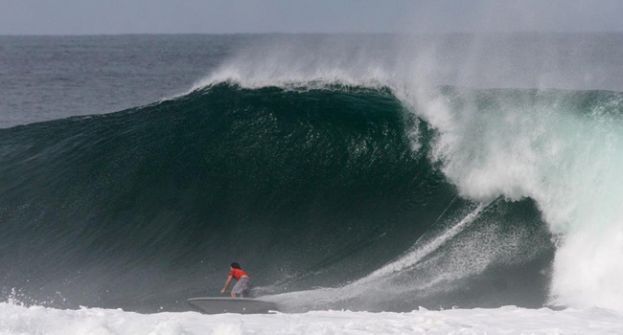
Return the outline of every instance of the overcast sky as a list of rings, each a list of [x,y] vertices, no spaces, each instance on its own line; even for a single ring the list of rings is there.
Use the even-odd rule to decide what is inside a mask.
[[[0,34],[108,34],[131,33],[225,33],[304,32],[475,32],[541,31],[566,32],[591,31],[623,31],[623,0],[344,0],[156,0],[0,0]]]

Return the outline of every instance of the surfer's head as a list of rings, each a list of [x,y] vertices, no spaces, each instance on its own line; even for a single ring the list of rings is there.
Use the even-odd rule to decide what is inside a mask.
[[[241,267],[239,263],[235,262],[234,262],[230,264],[231,268],[237,269],[241,269]]]

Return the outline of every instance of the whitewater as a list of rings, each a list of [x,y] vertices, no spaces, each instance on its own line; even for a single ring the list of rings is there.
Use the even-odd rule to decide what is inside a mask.
[[[547,72],[548,60],[530,60],[544,65],[529,76],[494,55],[492,68],[476,40],[459,61],[432,46],[402,45],[379,57],[365,47],[344,47],[336,40],[323,41],[310,53],[310,45],[275,40],[244,48],[227,57],[186,92],[154,103],[107,115],[69,119],[12,128],[0,131],[1,186],[4,193],[0,216],[8,222],[7,240],[20,241],[30,234],[37,236],[31,250],[16,241],[3,248],[25,259],[8,260],[7,283],[24,282],[25,298],[0,303],[0,334],[365,334],[623,334],[623,261],[623,176],[623,99],[615,79],[601,81],[580,72]],[[255,263],[267,280],[255,288],[263,298],[280,304],[284,311],[266,315],[207,315],[180,311],[184,296],[203,294],[207,282],[213,292],[221,276],[188,269],[198,264],[216,272],[221,267],[214,259],[192,255],[208,251],[216,258],[230,257],[222,249],[235,242],[236,232],[252,232],[262,239],[241,241],[266,254],[236,254]],[[49,221],[68,222],[51,230],[59,243],[46,252],[59,259],[59,269],[48,269],[38,253],[48,235],[39,228]],[[161,302],[163,311],[134,312]],[[348,207],[342,199],[356,199],[364,205]],[[304,235],[324,237],[318,247]],[[64,186],[65,203],[53,200]],[[220,242],[210,234],[215,229],[224,237]],[[82,264],[103,264],[83,271]],[[31,261],[35,270],[22,270]],[[295,106],[300,114],[287,114]],[[47,208],[60,208],[51,215]]]
[[[623,317],[603,310],[576,310],[554,311],[546,308],[538,309],[524,309],[511,306],[494,309],[481,309],[433,311],[422,309],[406,313],[380,313],[337,311],[317,311],[298,314],[240,315],[235,314],[203,315],[195,312],[144,314],[95,308],[85,308],[77,310],[63,310],[41,307],[26,307],[4,303],[0,305],[0,334],[95,334],[99,335],[140,334],[166,335],[191,334],[235,335],[240,334],[464,334],[541,334],[545,335],[564,334],[620,334],[623,330]]]

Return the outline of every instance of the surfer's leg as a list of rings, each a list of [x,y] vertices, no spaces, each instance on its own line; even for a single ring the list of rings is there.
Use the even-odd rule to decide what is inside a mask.
[[[241,294],[242,292],[241,285],[242,281],[242,277],[241,279],[237,281],[237,282],[234,286],[231,291],[231,296],[234,298]]]
[[[248,277],[244,277],[237,281],[236,285],[233,287],[231,293],[232,293],[232,297],[240,296],[241,297],[245,296],[246,291],[248,291],[249,287],[249,279]]]
[[[242,283],[241,284],[241,289],[240,296],[245,298],[250,296],[250,286],[251,288],[250,280],[247,276],[246,278],[241,278],[245,281]]]

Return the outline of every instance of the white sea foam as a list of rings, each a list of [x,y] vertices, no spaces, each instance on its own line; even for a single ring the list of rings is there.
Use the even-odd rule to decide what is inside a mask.
[[[0,334],[11,335],[41,334],[58,335],[88,334],[93,335],[120,335],[124,334],[139,335],[174,335],[213,334],[217,335],[260,334],[442,334],[535,334],[551,335],[556,334],[623,334],[623,315],[601,309],[555,311],[548,309],[524,309],[510,306],[493,309],[461,309],[437,311],[422,309],[406,313],[380,313],[337,311],[322,311],[293,314],[242,315],[236,314],[204,315],[195,312],[147,314],[95,308],[84,308],[77,310],[61,310],[36,306],[25,307],[0,302]]]

